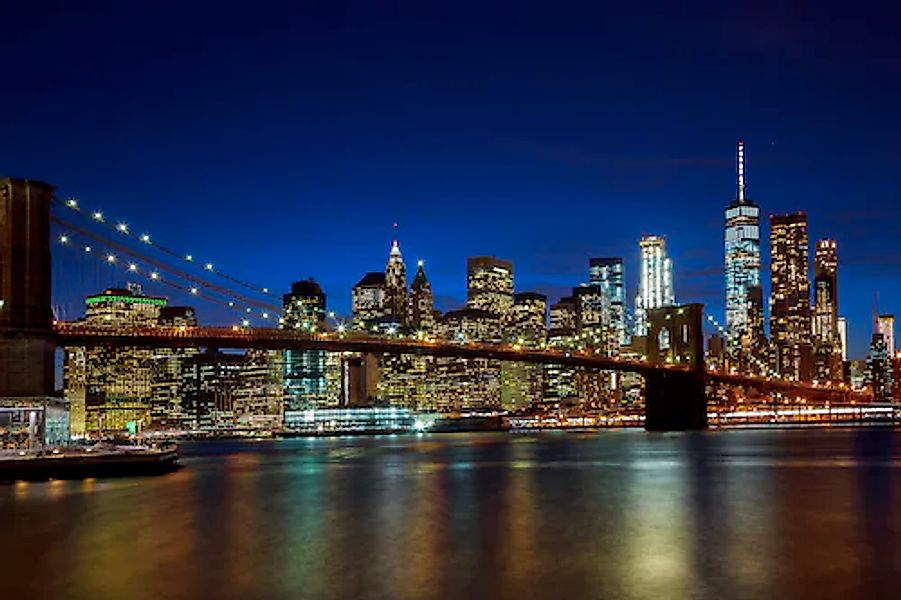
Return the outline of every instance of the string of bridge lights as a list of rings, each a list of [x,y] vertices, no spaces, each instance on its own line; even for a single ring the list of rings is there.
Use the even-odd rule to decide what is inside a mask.
[[[183,254],[155,242],[149,233],[143,233],[139,235],[134,235],[126,221],[116,221],[115,224],[100,210],[87,211],[82,209],[77,198],[70,197],[61,202],[55,199],[57,203],[74,212],[86,215],[94,222],[107,227],[122,235],[127,236],[170,256],[193,266],[199,266],[203,271],[213,274],[242,287],[270,298],[275,298],[269,288],[255,285],[216,269],[212,262],[204,262],[199,260],[191,254]]]
[[[268,312],[278,313],[280,308],[271,303],[250,298],[229,288],[211,282],[206,279],[185,271],[166,262],[149,256],[130,247],[57,217],[52,216],[50,221],[68,230],[77,232],[83,237],[89,238],[95,242],[112,248],[132,257],[153,265],[159,270],[164,271],[180,279],[191,282],[192,285],[204,287],[213,292],[238,303],[254,306]]]
[[[265,321],[277,320],[281,324],[280,316],[261,309],[254,309],[248,306],[242,308],[233,300],[226,301],[203,292],[199,286],[194,285],[186,286],[176,280],[164,277],[160,272],[140,265],[136,262],[124,260],[118,255],[113,252],[103,252],[88,244],[75,244],[73,233],[64,231],[58,236],[57,241],[60,246],[76,249],[80,249],[83,256],[90,256],[111,267],[121,269],[134,276],[142,277],[151,282],[180,290],[190,295],[219,305],[244,316],[241,322],[242,327],[250,327],[249,317],[259,318]]]

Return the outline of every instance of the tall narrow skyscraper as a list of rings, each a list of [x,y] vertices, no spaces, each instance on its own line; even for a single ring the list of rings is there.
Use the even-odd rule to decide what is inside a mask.
[[[617,350],[626,343],[625,319],[625,306],[626,302],[624,268],[622,257],[608,257],[606,258],[591,258],[589,262],[589,283],[600,286],[605,299],[606,314],[604,320],[605,326],[609,328],[611,335],[610,350]]]
[[[803,211],[790,214],[772,215],[770,219],[771,257],[771,272],[770,331],[774,348],[774,365],[777,373],[786,378],[805,381],[812,378],[811,320],[810,309],[809,248],[807,217]]]
[[[402,326],[406,325],[407,317],[407,282],[404,262],[399,247],[398,240],[393,240],[385,272],[385,286],[388,315],[391,322]]]
[[[815,376],[818,380],[835,381],[841,380],[843,372],[842,363],[842,345],[838,325],[838,264],[835,240],[824,239],[817,242],[814,257],[814,292],[813,335],[815,359]]]
[[[890,357],[893,357],[895,352],[895,341],[894,334],[895,316],[891,314],[880,314],[877,319],[876,326],[877,332],[882,334],[885,344],[886,349]]]
[[[642,336],[647,335],[648,313],[649,309],[672,306],[675,302],[673,283],[672,260],[667,256],[666,241],[664,236],[644,235],[640,242],[640,270],[639,291],[635,304],[635,335]]]
[[[418,260],[417,270],[411,286],[409,320],[409,326],[418,331],[429,332],[434,328],[435,322],[433,290],[425,274],[423,260]]]
[[[742,338],[750,334],[749,312],[751,308],[749,302],[749,289],[760,285],[761,279],[759,208],[755,203],[746,197],[745,179],[744,146],[743,142],[739,140],[737,151],[737,197],[725,210],[725,277],[726,299],[726,320],[729,348],[735,350],[742,344]]]

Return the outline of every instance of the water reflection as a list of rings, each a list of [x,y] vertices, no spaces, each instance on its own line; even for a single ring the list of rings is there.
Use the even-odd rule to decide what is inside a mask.
[[[5,517],[0,562],[5,597],[92,598],[150,597],[559,598],[763,598],[894,597],[894,583],[901,574],[901,527],[898,434],[889,430],[860,429],[840,431],[739,431],[678,435],[649,435],[639,431],[526,435],[490,434],[299,440],[259,443],[210,443],[185,446],[187,469],[162,478],[16,484],[0,487],[0,510]]]

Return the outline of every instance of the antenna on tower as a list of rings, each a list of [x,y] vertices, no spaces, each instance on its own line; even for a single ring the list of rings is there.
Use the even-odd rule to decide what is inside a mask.
[[[737,146],[737,199],[739,202],[743,202],[745,198],[744,162],[744,144],[742,140],[739,140]]]

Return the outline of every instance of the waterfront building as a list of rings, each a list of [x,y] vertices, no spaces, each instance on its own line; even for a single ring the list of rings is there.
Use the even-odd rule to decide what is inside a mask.
[[[887,352],[892,356],[894,355],[896,349],[895,344],[894,334],[895,316],[891,314],[882,314],[877,317],[877,331],[883,335]]]
[[[116,348],[98,346],[89,348],[73,347],[65,349],[63,374],[67,400],[71,409],[70,424],[73,436],[97,435],[102,431],[124,431],[129,423],[146,427],[150,425],[153,390],[153,351],[145,348]],[[168,304],[165,298],[145,296],[137,289],[108,288],[103,293],[86,297],[85,317],[79,322],[94,327],[106,327],[120,329],[154,327],[159,321],[161,310]]]
[[[609,351],[612,356],[618,354],[619,348],[627,344],[626,333],[626,299],[624,266],[622,257],[608,257],[604,258],[591,258],[589,262],[589,284],[600,286],[604,299],[605,313],[603,321],[611,331],[608,336],[611,341]]]
[[[547,345],[554,348],[574,347],[577,343],[578,321],[578,312],[576,299],[571,295],[560,299],[550,307],[550,325]],[[569,402],[575,402],[577,397],[576,375],[577,371],[574,367],[557,364],[544,364],[543,371],[545,384],[544,401],[552,403]]]
[[[423,421],[417,419],[413,412],[407,408],[387,407],[360,407],[349,408],[310,409],[293,416],[289,426],[292,431],[308,434],[327,433],[333,434],[346,433],[395,433],[421,430],[424,426]]]
[[[400,250],[398,240],[393,240],[385,271],[385,298],[388,320],[397,326],[404,327],[407,323],[408,316],[407,285],[405,266]]]
[[[510,342],[525,348],[540,347],[546,343],[547,335],[547,298],[542,294],[527,292],[515,294],[510,316],[504,329],[504,337]],[[544,392],[543,365],[521,362],[506,361],[501,364],[502,390],[501,404],[505,410],[514,411],[530,407],[542,401]]]
[[[891,356],[888,352],[883,334],[879,332],[874,332],[867,356],[866,361],[865,383],[872,391],[874,402],[891,402],[893,398],[893,368]]]
[[[414,277],[411,287],[409,313],[409,326],[415,332],[431,333],[434,328],[436,320],[433,291],[430,283],[424,271],[424,263],[420,259],[417,264],[417,271]]]
[[[814,368],[816,380],[838,381],[842,379],[843,364],[841,339],[838,324],[838,264],[835,240],[821,240],[816,243],[814,259],[814,303],[813,322]]]
[[[362,330],[378,330],[391,321],[386,286],[386,277],[384,272],[369,272],[352,288],[352,307],[354,328]]]
[[[281,428],[284,414],[284,372],[279,363],[277,353],[264,350],[248,350],[243,357],[237,386],[234,392],[232,407],[235,427],[242,430],[259,431],[269,431]],[[329,401],[328,406],[335,405]]]
[[[640,269],[639,292],[635,302],[635,334],[639,336],[647,336],[648,313],[651,309],[670,306],[675,303],[672,261],[667,255],[666,240],[663,236],[651,235],[644,235],[640,241]]]
[[[780,376],[797,381],[808,381],[812,379],[812,362],[809,265],[808,258],[808,234],[807,215],[801,211],[793,214],[771,215],[770,222],[771,264],[770,331],[773,345],[773,361],[775,370]]]
[[[751,342],[743,342],[743,338],[751,334],[750,289],[761,286],[761,269],[759,207],[751,200],[746,197],[744,143],[739,140],[737,151],[737,197],[725,210],[725,277],[726,299],[726,330],[728,334],[727,342],[732,353],[737,353],[751,345]]]
[[[503,319],[507,317],[513,305],[514,285],[514,275],[512,262],[492,257],[472,257],[467,260],[467,308],[487,311]]]
[[[283,374],[284,394],[284,411],[295,411],[330,405],[330,398],[327,377],[327,353],[319,350],[286,350],[282,353],[284,364]],[[280,323],[281,328],[313,333],[326,330],[326,296],[319,284],[312,279],[292,283],[291,292],[283,295],[283,314]]]
[[[153,351],[153,376],[152,380],[151,425],[152,429],[173,430],[180,429],[189,419],[183,408],[181,384],[181,373],[183,360],[199,353],[199,349],[186,347],[184,348],[160,348]],[[185,328],[196,327],[198,323],[194,308],[185,306],[165,306],[161,308],[158,324],[162,327],[174,327]]]
[[[482,411],[499,409],[501,404],[501,370],[500,361],[480,358],[475,359],[435,358],[435,397],[436,407],[440,412],[453,413],[464,411]],[[502,341],[500,316],[486,310],[466,308],[444,314],[437,327],[439,337],[458,343],[498,343]]]

